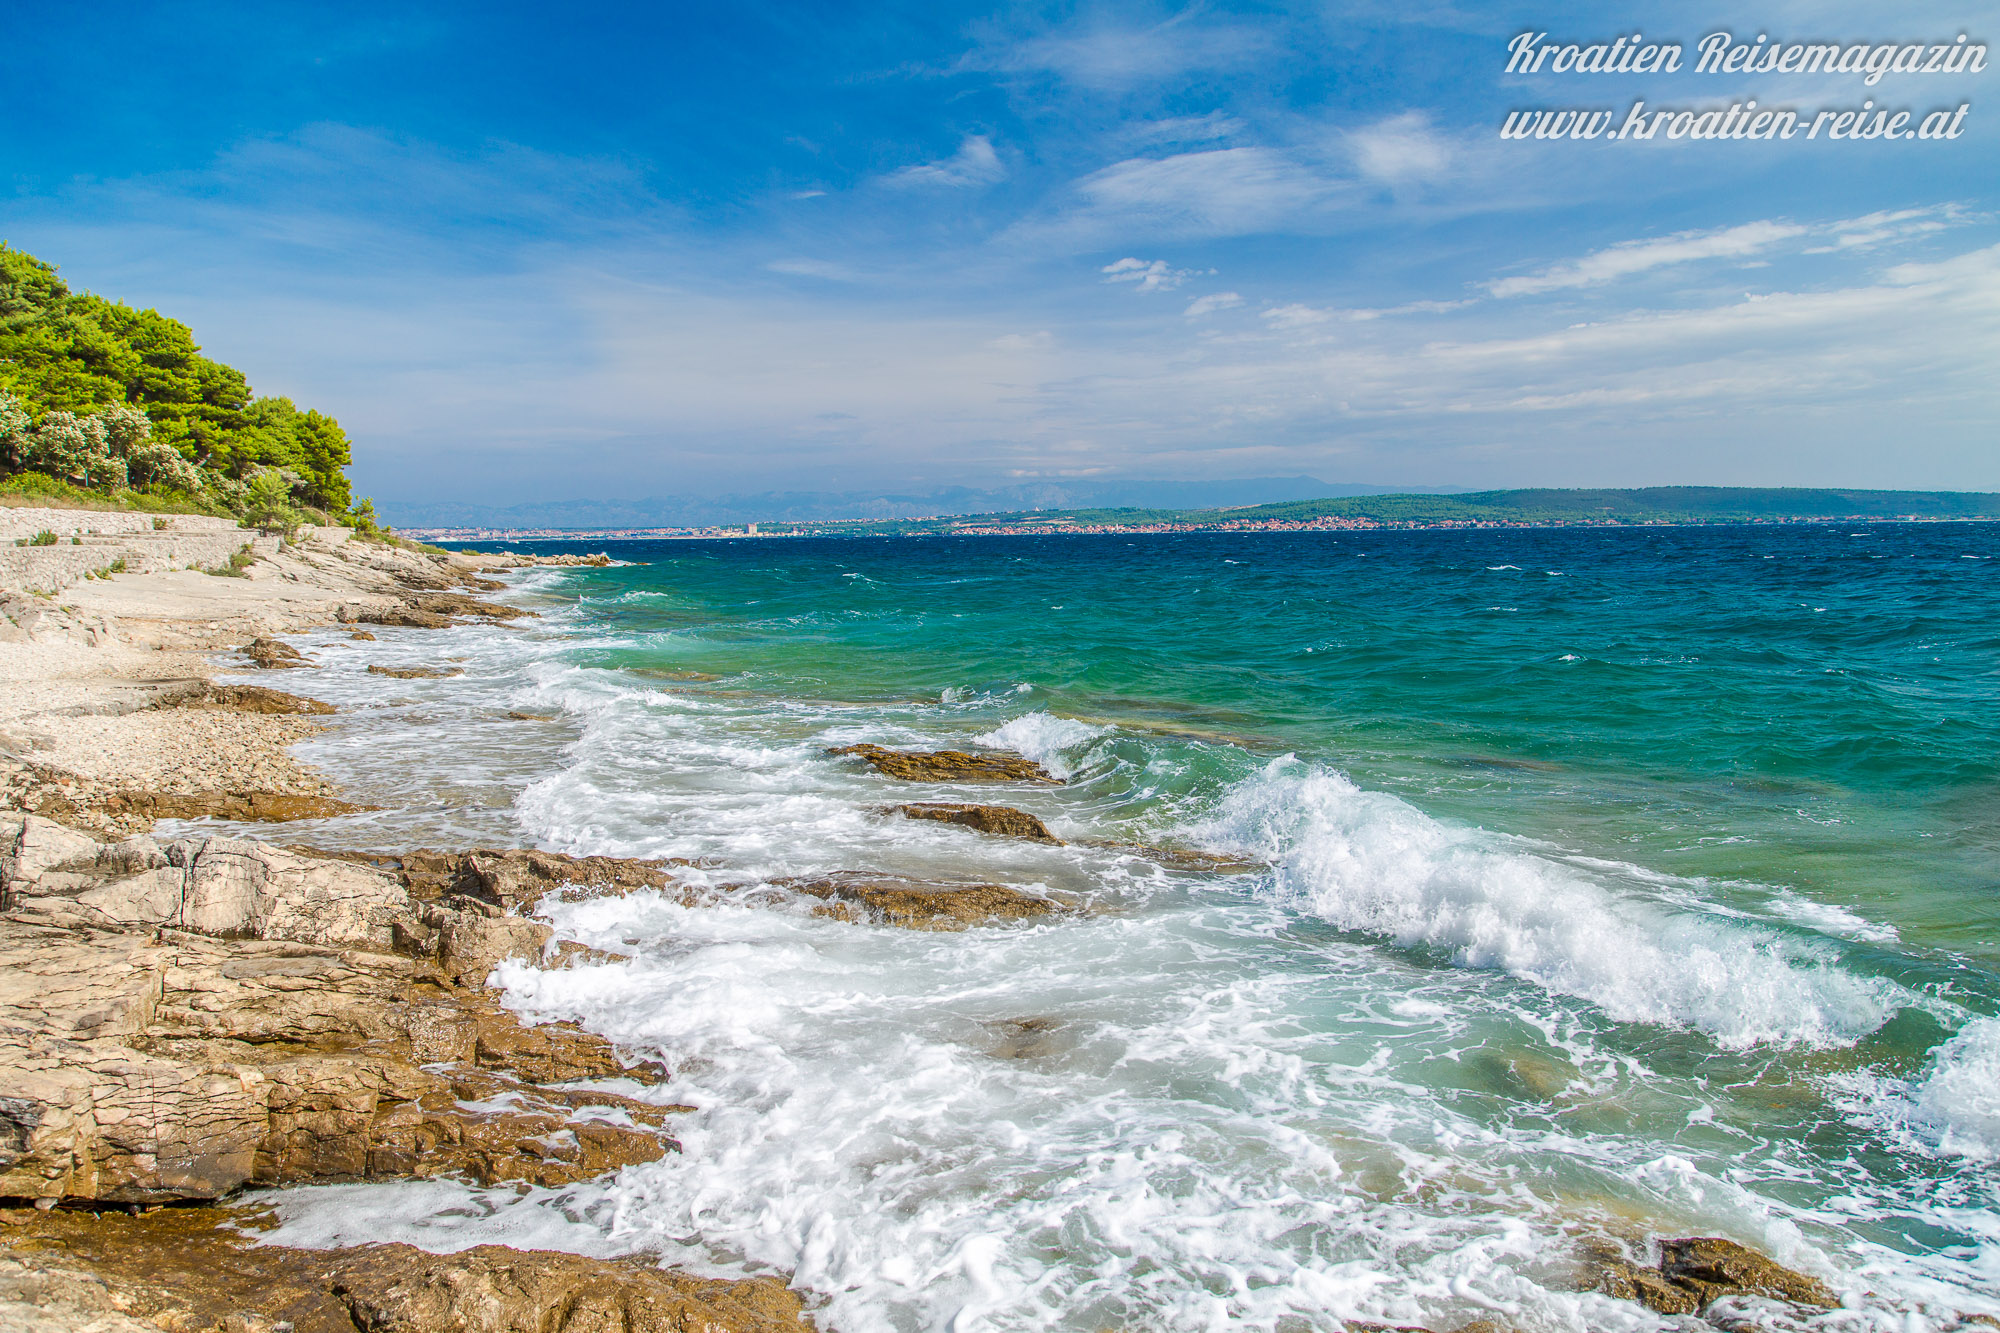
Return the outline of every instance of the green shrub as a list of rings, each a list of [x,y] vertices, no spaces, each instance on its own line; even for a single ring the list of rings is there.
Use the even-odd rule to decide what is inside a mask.
[[[231,577],[247,577],[246,570],[257,560],[249,544],[245,544],[241,549],[231,555],[225,564],[205,569],[204,572],[214,576]]]
[[[32,538],[25,539],[18,544],[29,546],[39,547],[56,545],[58,540],[57,535],[51,530],[44,529],[35,534]]]

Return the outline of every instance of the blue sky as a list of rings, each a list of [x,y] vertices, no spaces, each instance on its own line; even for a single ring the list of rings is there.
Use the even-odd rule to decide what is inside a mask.
[[[1293,5],[654,5],[34,6],[16,10],[0,60],[1,238],[59,264],[73,284],[177,315],[258,387],[337,414],[355,440],[359,489],[389,500],[522,501],[794,489],[906,489],[1051,477],[1213,478],[1308,473],[1333,482],[1426,485],[1816,484],[2000,489],[1999,70],[1953,75],[1577,75],[1508,76],[1506,42],[1525,28],[1583,42],[1633,33],[1688,46],[1718,28],[1779,41],[1988,41],[1997,35],[1987,6],[1405,4]],[[1502,142],[1497,128],[1515,107],[1716,107],[1753,97],[1766,107],[1971,107],[1954,142]]]

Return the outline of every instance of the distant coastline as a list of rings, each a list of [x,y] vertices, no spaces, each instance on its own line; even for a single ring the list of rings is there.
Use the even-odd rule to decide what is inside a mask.
[[[1859,522],[2000,521],[2000,493],[1983,492],[1711,487],[1658,487],[1634,489],[1525,489],[1445,495],[1406,493],[1284,502],[1245,507],[1167,510],[1120,508],[1022,511],[903,518],[757,522],[711,525],[563,527],[442,526],[403,528],[404,535],[427,541],[538,540],[701,540],[799,537],[980,536],[1098,534],[1648,527]]]

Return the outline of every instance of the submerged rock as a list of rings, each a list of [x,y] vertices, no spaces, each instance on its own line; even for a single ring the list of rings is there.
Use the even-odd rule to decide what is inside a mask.
[[[775,886],[830,901],[819,913],[844,920],[874,920],[884,924],[922,930],[959,930],[973,925],[1010,920],[1025,920],[1071,912],[1067,905],[1005,886],[991,884],[957,885],[859,873],[804,880],[773,881]]]
[[[1019,838],[1057,845],[1065,845],[1050,832],[1040,819],[1026,812],[1010,807],[991,805],[924,802],[898,805],[892,808],[908,819],[939,821],[972,828],[983,833]]]
[[[365,671],[371,674],[400,679],[447,678],[460,676],[464,674],[463,668],[436,668],[432,667],[394,668],[377,664],[368,666]]]
[[[896,751],[869,742],[826,749],[829,756],[857,756],[888,776],[908,781],[985,783],[1021,781],[1055,785],[1063,781],[1048,773],[1042,766],[1013,751],[997,751],[977,754],[952,750],[926,752]]]

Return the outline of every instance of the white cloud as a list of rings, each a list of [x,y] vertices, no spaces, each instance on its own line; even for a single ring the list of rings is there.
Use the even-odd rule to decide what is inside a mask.
[[[1243,132],[1246,127],[1242,121],[1218,110],[1202,116],[1191,116],[1136,122],[1126,127],[1125,134],[1130,141],[1158,144],[1190,144],[1205,143],[1231,138]]]
[[[1432,126],[1428,113],[1411,110],[1346,135],[1356,168],[1365,176],[1396,186],[1444,175],[1454,162],[1450,142]]]
[[[936,162],[910,166],[889,174],[885,179],[891,185],[907,187],[940,187],[963,188],[991,185],[1004,178],[1008,172],[986,135],[966,136],[954,157]]]
[[[1748,257],[1776,243],[1808,234],[1808,228],[1787,222],[1760,221],[1723,229],[1681,232],[1663,238],[1623,242],[1566,263],[1558,264],[1529,275],[1499,279],[1484,285],[1493,296],[1502,298],[1597,285],[1664,266],[1705,259]]]
[[[1043,35],[989,48],[967,59],[971,66],[1021,72],[1049,71],[1080,87],[1112,90],[1165,80],[1193,71],[1240,67],[1268,51],[1272,43],[1272,34],[1249,25],[1203,21],[1196,10],[1190,10],[1151,27],[1098,26]]]
[[[1185,153],[1157,159],[1137,158],[1119,162],[1083,179],[1077,187],[1097,218],[1148,223],[1168,231],[1196,235],[1235,235],[1271,230],[1333,200],[1341,188],[1273,148],[1243,147]]]
[[[1825,253],[1902,241],[1937,232],[1966,220],[1965,210],[1954,203],[1927,208],[1883,211],[1831,224],[1825,229],[1834,233],[1830,244],[1811,248],[1806,253]]]
[[[1162,260],[1145,261],[1128,256],[1101,268],[1106,283],[1133,283],[1140,291],[1170,290],[1181,285],[1188,278],[1201,275],[1195,270],[1174,269]]]
[[[1240,306],[1243,302],[1241,296],[1237,292],[1229,291],[1209,295],[1198,298],[1190,303],[1183,314],[1189,319],[1199,318],[1216,311]]]
[[[765,267],[770,271],[789,275],[809,277],[841,282],[853,282],[858,276],[846,265],[807,258],[792,258],[768,262]]]
[[[1324,323],[1334,318],[1336,312],[1295,303],[1268,308],[1261,312],[1261,318],[1274,328],[1281,329],[1301,328]]]

